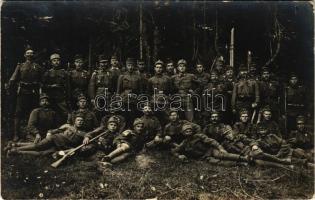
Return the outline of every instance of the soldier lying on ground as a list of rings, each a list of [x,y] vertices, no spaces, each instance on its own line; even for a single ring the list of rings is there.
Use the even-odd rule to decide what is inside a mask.
[[[129,157],[140,151],[144,146],[146,141],[143,139],[146,137],[143,137],[145,133],[144,128],[144,122],[140,118],[136,118],[133,124],[133,130],[126,130],[119,135],[114,139],[113,143],[116,147],[116,149],[107,155],[102,158],[102,164],[105,165],[117,163],[123,161]]]
[[[176,147],[171,150],[173,155],[182,160],[187,160],[187,158],[199,158],[206,159],[210,157],[214,157],[219,159],[226,160],[240,161],[247,162],[248,157],[246,157],[231,153],[229,153],[215,140],[206,136],[206,135],[199,132],[194,132],[193,127],[189,124],[185,124],[182,128],[182,133],[185,138],[179,145],[175,144]]]
[[[114,150],[114,147],[113,142],[114,138],[118,136],[119,132],[118,131],[118,125],[119,123],[116,117],[110,117],[106,124],[106,128],[101,132],[106,132],[103,136],[99,137],[97,141],[90,143],[90,139],[94,138],[97,134],[99,132],[94,132],[94,131],[87,133],[84,138],[83,143],[85,146],[81,149],[82,153],[87,154],[91,154],[98,150],[104,151],[106,154]]]
[[[56,151],[57,150],[63,150],[75,147],[81,144],[85,135],[85,131],[82,131],[82,127],[84,123],[84,118],[80,114],[76,116],[74,125],[73,126],[66,124],[57,129],[52,130],[47,133],[47,137],[38,143],[31,144],[19,147],[13,147],[9,149],[7,155],[16,154],[20,154],[41,155],[45,155]]]
[[[292,164],[288,160],[279,158],[273,155],[263,152],[258,146],[255,140],[247,137],[246,135],[242,134],[238,134],[232,131],[227,131],[221,135],[225,136],[224,137],[224,139],[222,143],[220,143],[227,152],[240,155],[240,156],[249,157],[251,162],[252,162],[259,165],[264,165],[277,167],[280,164]],[[260,160],[257,163],[256,160]]]
[[[278,158],[280,158],[284,161],[288,163],[298,164],[298,163],[312,167],[315,165],[307,162],[309,161],[297,154],[293,154],[294,151],[286,141],[274,134],[270,133],[268,129],[264,126],[260,126],[257,130],[257,136],[259,137],[256,141],[258,147],[264,152],[272,155]]]
[[[164,129],[164,132],[162,133],[157,134],[153,140],[147,143],[147,148],[152,148],[156,147],[164,149],[169,149],[175,143],[179,144],[179,143],[183,141],[184,137],[181,132],[183,125],[187,124],[191,124],[194,130],[194,131],[199,132],[201,131],[201,127],[198,125],[190,122],[186,120],[181,120],[180,121],[178,112],[172,109],[169,113],[169,117],[170,123],[167,124]]]

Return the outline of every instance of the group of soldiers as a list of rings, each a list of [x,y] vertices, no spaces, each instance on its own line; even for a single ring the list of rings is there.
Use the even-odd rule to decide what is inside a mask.
[[[239,66],[237,76],[233,67],[224,64],[224,59],[216,59],[210,70],[197,61],[195,68],[187,68],[187,62],[181,58],[176,64],[170,59],[165,63],[159,59],[154,65],[154,74],[148,71],[143,61],[127,58],[125,68],[120,64],[116,56],[112,56],[109,61],[105,55],[99,55],[97,69],[91,73],[84,69],[84,58],[78,54],[74,58],[74,70],[61,66],[61,56],[55,53],[50,56],[51,69],[44,69],[33,61],[34,53],[33,49],[27,49],[24,54],[26,62],[18,64],[6,88],[17,92],[16,109],[14,119],[14,127],[13,142],[6,148],[8,155],[17,154],[25,154],[44,155],[84,144],[80,151],[84,155],[93,155],[97,151],[103,152],[98,159],[104,165],[120,162],[140,151],[147,150],[167,150],[179,159],[202,158],[214,163],[227,162],[253,162],[257,164],[272,165],[301,163],[312,167],[314,153],[313,134],[306,126],[306,119],[312,114],[307,112],[309,107],[307,100],[305,87],[300,83],[297,75],[291,74],[287,84],[281,84],[277,76],[264,66],[259,73],[256,64]],[[203,96],[207,90],[212,90],[211,95],[222,95],[224,106],[212,101],[214,108],[210,111],[204,109],[196,110],[194,101],[188,99],[189,94]],[[110,95],[120,95],[122,102],[128,101],[128,110],[121,111],[113,109],[105,110],[96,109],[102,104],[107,104],[110,99],[99,102],[96,97],[106,92]],[[141,110],[137,109],[137,102],[129,94],[148,94],[151,98]],[[173,93],[182,97],[180,102],[183,109],[173,109],[166,106],[169,98]],[[29,115],[27,133],[22,134],[19,121]],[[165,106],[165,110],[154,111],[154,105]],[[100,134],[104,134],[96,140],[92,139]],[[24,144],[23,140],[32,141]]]

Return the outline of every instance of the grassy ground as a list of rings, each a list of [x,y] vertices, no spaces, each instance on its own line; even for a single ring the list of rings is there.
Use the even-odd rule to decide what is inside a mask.
[[[25,156],[18,156],[7,158],[2,154],[2,167],[1,171],[2,187],[2,197],[5,199],[31,199],[35,198],[90,199],[103,198],[120,199],[124,198],[143,199],[157,198],[158,199],[247,199],[282,199],[286,198],[299,199],[311,198],[314,193],[314,178],[313,171],[299,168],[293,171],[276,168],[262,168],[250,166],[232,167],[215,166],[203,161],[195,161],[187,163],[182,163],[166,154],[162,153],[156,153],[148,155],[143,155],[139,156],[105,171],[101,171],[97,169],[97,165],[92,161],[85,161],[81,159],[73,159],[56,169],[49,167],[53,159],[49,157],[44,158]]]

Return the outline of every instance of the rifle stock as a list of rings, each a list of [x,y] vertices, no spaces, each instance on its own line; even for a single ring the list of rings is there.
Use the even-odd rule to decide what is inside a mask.
[[[51,164],[52,167],[56,168],[69,156],[73,155],[76,151],[86,145],[84,144],[82,144],[78,146],[67,152],[63,157]],[[91,142],[97,139],[105,134],[107,132],[104,132],[95,137],[90,140],[90,142]]]

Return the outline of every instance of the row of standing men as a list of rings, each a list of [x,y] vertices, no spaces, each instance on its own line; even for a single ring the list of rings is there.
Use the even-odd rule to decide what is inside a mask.
[[[104,55],[99,56],[97,69],[91,74],[83,69],[84,63],[82,56],[77,55],[74,59],[75,70],[62,68],[60,55],[55,53],[50,56],[51,69],[46,70],[33,61],[34,51],[28,48],[25,53],[25,62],[18,64],[7,86],[17,92],[17,100],[14,119],[14,136],[16,141],[20,136],[20,122],[23,117],[28,116],[32,109],[36,107],[40,93],[46,93],[50,98],[51,106],[57,113],[57,121],[59,125],[65,123],[69,114],[77,109],[77,100],[83,93],[94,107],[96,95],[103,95],[106,89],[109,96],[113,94],[119,94],[125,102],[129,94],[144,94],[162,96],[167,99],[170,94],[178,94],[183,96],[182,103],[186,108],[194,108],[194,102],[186,100],[187,94],[197,94],[202,95],[206,89],[213,91],[212,95],[220,94],[225,97],[224,105],[225,109],[222,113],[224,122],[231,124],[236,121],[238,113],[243,109],[248,110],[250,118],[260,121],[258,109],[269,106],[273,114],[273,119],[279,123],[282,115],[285,116],[285,126],[282,133],[293,129],[292,125],[297,115],[306,113],[308,105],[305,96],[305,88],[299,84],[298,78],[295,74],[291,75],[288,84],[281,84],[268,68],[264,68],[259,75],[254,64],[248,67],[240,66],[238,77],[234,75],[235,71],[232,67],[225,65],[223,60],[217,59],[214,66],[208,74],[203,64],[197,63],[193,73],[187,73],[187,62],[182,59],[177,62],[176,69],[172,60],[168,60],[164,68],[164,63],[159,59],[155,64],[154,75],[149,74],[143,61],[136,62],[131,58],[126,59],[126,67],[122,70],[116,56],[111,56],[110,63]],[[203,110],[196,112],[192,109],[188,109],[181,114],[189,121],[194,121],[203,126],[208,123],[210,112]],[[134,119],[142,114],[132,107],[134,112],[121,112],[127,120],[127,126],[131,126]],[[168,119],[166,112],[160,112],[157,116],[164,126]],[[98,121],[109,112],[93,110]],[[152,103],[159,104],[166,104],[156,99],[152,97]],[[284,105],[282,110],[280,105]],[[255,117],[251,116],[256,113]]]

